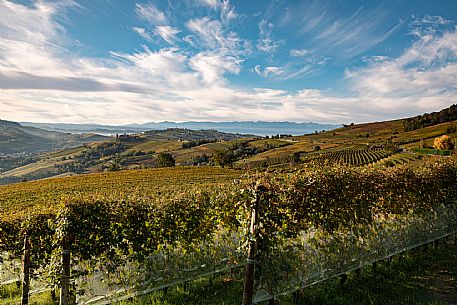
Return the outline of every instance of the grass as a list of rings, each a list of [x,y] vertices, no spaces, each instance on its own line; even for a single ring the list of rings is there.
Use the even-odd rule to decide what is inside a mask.
[[[405,304],[418,305],[434,305],[457,304],[457,293],[455,288],[457,273],[457,245],[450,244],[435,250],[431,249],[426,252],[416,249],[404,255],[400,260],[398,256],[391,262],[378,263],[376,268],[370,267],[365,268],[359,277],[354,273],[350,274],[348,280],[342,286],[338,279],[333,279],[307,288],[301,291],[297,304],[302,305],[401,305]],[[200,304],[241,304],[242,280],[242,270],[240,270],[235,279],[227,281],[227,277],[221,277],[209,285],[207,279],[192,283],[190,289],[186,292],[182,286],[172,289],[166,293],[162,292],[119,303],[123,305],[142,305],[151,304],[160,305],[183,304],[195,305]],[[295,303],[293,295],[278,298],[277,303],[290,305]]]
[[[448,156],[452,155],[453,150],[441,150],[426,148],[416,148],[412,150],[416,153],[428,155],[433,155]]]
[[[297,305],[443,305],[456,304],[457,300],[456,282],[457,272],[457,245],[453,242],[446,245],[441,245],[437,250],[430,247],[426,250],[422,249],[415,249],[401,256],[397,256],[390,263],[386,261],[378,263],[376,268],[367,267],[358,275],[354,273],[349,274],[348,279],[343,285],[337,278],[300,290]],[[238,269],[231,275],[227,273],[210,278],[203,278],[189,283],[186,290],[184,284],[171,288],[167,292],[162,291],[118,303],[120,305],[202,305],[206,304],[235,305],[241,304],[243,285],[243,269]],[[19,301],[20,290],[14,284],[0,287],[0,305],[15,304]],[[46,292],[32,297],[31,304],[44,305],[54,305],[51,300],[50,293]],[[279,298],[276,303],[287,305],[294,305],[294,295],[288,295]]]
[[[156,153],[172,151],[176,150],[181,148],[182,144],[182,142],[178,141],[148,141],[146,142],[133,145],[126,150],[127,152],[130,151],[145,151],[143,152],[153,151]]]
[[[181,162],[187,159],[193,158],[199,155],[206,155],[210,156],[214,154],[218,151],[223,151],[227,149],[232,144],[237,142],[237,140],[233,140],[235,141],[209,143],[189,148],[182,148],[175,150],[171,152],[177,162]]]

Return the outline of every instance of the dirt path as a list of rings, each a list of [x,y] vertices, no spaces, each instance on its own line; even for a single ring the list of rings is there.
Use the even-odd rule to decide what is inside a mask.
[[[433,275],[419,276],[415,277],[422,286],[429,291],[439,299],[453,305],[457,305],[457,270],[454,270],[455,266],[455,262],[447,260],[443,260],[436,263],[429,267],[433,270]]]

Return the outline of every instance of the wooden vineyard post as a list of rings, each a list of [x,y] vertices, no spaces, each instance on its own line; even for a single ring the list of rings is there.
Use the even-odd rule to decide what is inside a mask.
[[[22,288],[21,305],[26,305],[29,303],[30,275],[30,243],[28,234],[26,231],[24,238],[24,250],[22,262],[23,279],[22,280]]]
[[[61,282],[60,301],[60,305],[70,305],[70,251],[69,238],[65,235],[62,240],[62,267]]]
[[[252,209],[251,218],[250,235],[248,247],[248,255],[246,268],[245,273],[243,300],[242,305],[252,305],[254,288],[255,261],[256,257],[257,241],[257,231],[258,215],[260,199],[260,194],[258,191],[256,200]]]

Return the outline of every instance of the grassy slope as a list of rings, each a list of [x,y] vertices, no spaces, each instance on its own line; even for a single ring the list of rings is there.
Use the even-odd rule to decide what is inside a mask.
[[[421,251],[420,249],[414,250],[404,255],[401,260],[397,256],[391,264],[385,262],[377,265],[376,269],[366,267],[359,278],[354,274],[349,274],[349,279],[342,287],[337,279],[330,280],[303,290],[297,304],[302,305],[364,305],[368,304],[377,305],[434,305],[457,304],[457,293],[455,285],[455,280],[457,276],[457,246],[451,241],[449,244],[436,250]],[[207,280],[192,283],[188,293],[179,286],[166,294],[158,293],[122,303],[124,305],[139,305],[154,304],[158,305],[185,304],[240,304],[242,288],[242,270],[234,279],[224,283],[229,278],[228,274],[223,278],[216,279],[215,284],[208,284]],[[280,304],[294,304],[292,295],[279,298]]]
[[[0,121],[0,153],[33,153],[54,150],[58,148],[65,148],[74,147],[84,143],[107,140],[107,137],[91,134],[76,135],[50,131],[32,127],[26,127],[14,122]]]

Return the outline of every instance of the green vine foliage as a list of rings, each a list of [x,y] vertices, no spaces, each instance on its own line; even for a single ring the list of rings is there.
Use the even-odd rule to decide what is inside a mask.
[[[343,232],[355,229],[361,235],[381,224],[379,218],[401,219],[413,214],[417,217],[426,217],[444,207],[455,212],[457,196],[457,164],[453,161],[441,162],[424,162],[420,165],[398,167],[385,170],[366,168],[336,167],[325,167],[319,168],[308,166],[290,174],[256,174],[230,186],[205,192],[191,191],[183,192],[173,197],[142,199],[116,198],[99,196],[91,199],[64,197],[58,214],[32,215],[25,219],[0,222],[0,250],[9,252],[19,257],[23,241],[23,233],[27,232],[32,242],[32,259],[37,275],[44,276],[52,286],[59,286],[61,239],[65,236],[70,236],[73,265],[81,267],[76,271],[85,274],[102,270],[108,274],[114,274],[128,263],[148,266],[152,275],[155,271],[151,269],[160,265],[153,262],[150,258],[167,256],[171,264],[178,265],[194,259],[196,264],[201,264],[202,259],[216,260],[229,256],[230,265],[239,263],[239,257],[246,253],[251,211],[255,203],[259,204],[258,242],[259,248],[258,260],[265,262],[279,251],[283,251],[288,240],[300,237],[306,232],[317,230],[326,236],[337,236]],[[235,239],[233,251],[238,253],[224,253],[223,244]],[[160,278],[165,276],[153,275]]]
[[[381,171],[377,169],[342,167],[306,168],[299,172],[284,176],[273,175],[265,178],[262,184],[265,188],[260,215],[259,232],[260,232],[257,280],[259,289],[257,301],[267,300],[277,294],[296,289],[316,280],[327,278],[383,257],[409,247],[420,244],[457,228],[457,164],[451,162],[433,162],[407,167],[400,167]]]

